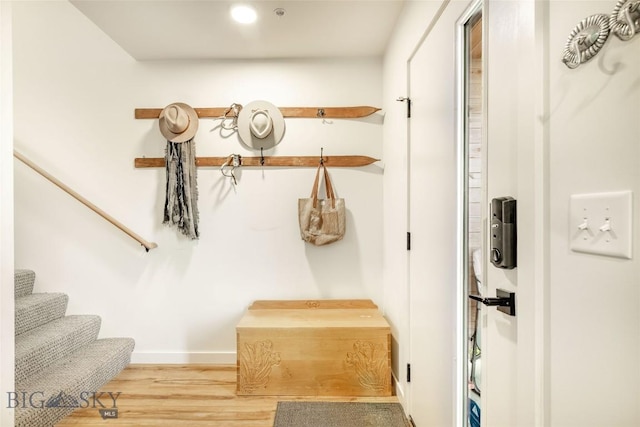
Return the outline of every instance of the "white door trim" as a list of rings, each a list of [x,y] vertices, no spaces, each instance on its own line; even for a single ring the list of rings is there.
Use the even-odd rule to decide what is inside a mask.
[[[459,427],[466,427],[468,422],[468,351],[468,283],[465,279],[468,275],[468,270],[464,255],[467,250],[467,237],[466,220],[468,213],[468,207],[466,201],[466,178],[467,174],[465,157],[467,153],[465,134],[466,130],[465,89],[466,62],[465,57],[465,25],[477,12],[483,8],[483,0],[473,0],[456,23],[456,70],[455,93],[456,117],[457,183],[457,210],[456,214],[458,226],[456,236],[457,241],[456,274],[456,358],[458,362],[456,366],[456,383],[454,388],[456,395],[456,414],[455,425]],[[483,105],[486,98],[483,93]],[[486,114],[482,113],[485,121]],[[486,194],[484,187],[482,193]]]

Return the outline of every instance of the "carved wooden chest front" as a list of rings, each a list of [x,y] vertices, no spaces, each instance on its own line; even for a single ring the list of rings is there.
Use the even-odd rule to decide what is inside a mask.
[[[247,311],[237,326],[237,395],[322,396],[390,396],[392,391],[391,382],[390,326],[370,300],[314,300],[310,301],[256,301]]]

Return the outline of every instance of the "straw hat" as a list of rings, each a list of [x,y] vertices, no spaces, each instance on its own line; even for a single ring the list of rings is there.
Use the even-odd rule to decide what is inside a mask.
[[[179,143],[187,141],[193,138],[197,132],[199,121],[198,114],[193,108],[186,104],[182,103],[172,103],[165,107],[160,114],[159,119],[159,123],[160,131],[168,141]]]
[[[285,125],[284,118],[281,111],[274,105],[266,101],[257,100],[250,103],[244,106],[238,115],[237,126],[239,136],[243,143],[251,148],[258,149],[262,148],[267,149],[271,148],[281,141],[285,132]]]

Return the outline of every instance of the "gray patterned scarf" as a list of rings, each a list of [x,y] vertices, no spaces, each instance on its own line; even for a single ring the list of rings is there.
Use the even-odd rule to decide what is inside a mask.
[[[199,216],[197,202],[198,196],[197,187],[195,157],[195,143],[192,139],[181,143],[167,142],[165,158],[166,166],[166,195],[163,224],[176,227],[182,234],[193,239],[199,239],[198,220]]]

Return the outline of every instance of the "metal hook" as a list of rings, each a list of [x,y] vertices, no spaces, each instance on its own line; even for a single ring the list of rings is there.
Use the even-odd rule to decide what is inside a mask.
[[[317,111],[317,117],[320,118],[324,117],[325,115],[325,110],[322,108],[318,108]]]
[[[323,147],[321,147],[320,165],[324,165],[323,152]]]
[[[596,14],[582,20],[571,32],[564,51],[562,60],[568,68],[574,69],[592,59],[601,49],[604,45],[610,34],[610,16],[603,14]]]
[[[234,186],[238,184],[234,173],[234,168],[241,166],[241,155],[237,154],[231,154],[227,159],[222,165],[220,169],[223,176],[232,178]],[[226,172],[225,167],[232,167],[228,175]]]
[[[573,58],[569,58],[565,63],[570,69],[574,69],[581,65],[582,61],[582,54],[580,48],[580,44],[583,42],[584,38],[577,37],[572,44],[575,55]]]
[[[260,150],[260,162],[261,166],[264,166],[265,160],[263,153],[263,147],[261,147]]]
[[[635,20],[631,16],[632,8],[637,10],[639,2],[637,3],[630,3],[625,7],[624,14],[625,19],[629,28],[629,34],[624,36],[619,33],[619,37],[624,41],[627,41],[631,39],[635,36],[636,32],[636,27]]]
[[[611,33],[616,35],[620,40],[625,41],[631,40],[636,35],[640,32],[640,1],[634,0],[618,0],[618,1],[611,15],[610,22],[610,29]]]
[[[237,122],[239,113],[242,109],[242,105],[237,103],[232,103],[229,108],[225,109],[222,116],[217,118],[222,120],[220,125],[223,129],[228,130],[232,130],[237,131]],[[231,124],[227,126],[226,121],[231,119]],[[232,112],[233,113],[230,117],[228,114]]]

